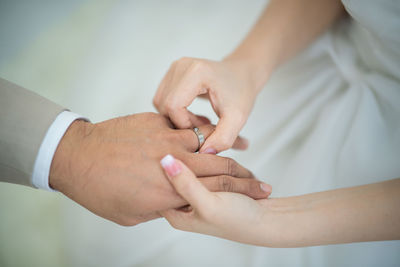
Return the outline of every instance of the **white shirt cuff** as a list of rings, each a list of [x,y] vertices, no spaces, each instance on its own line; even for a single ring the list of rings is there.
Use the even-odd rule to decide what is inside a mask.
[[[49,184],[49,176],[50,168],[54,154],[60,141],[69,127],[75,120],[80,119],[84,120],[89,121],[89,120],[79,115],[69,111],[62,111],[56,118],[47,131],[39,149],[35,162],[32,175],[32,183],[35,187],[54,192],[58,192],[52,189]]]

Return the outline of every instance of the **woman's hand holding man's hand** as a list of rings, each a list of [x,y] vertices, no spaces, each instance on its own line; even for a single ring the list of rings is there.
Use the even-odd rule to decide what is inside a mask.
[[[167,155],[161,160],[161,164],[167,175],[171,183],[180,196],[186,200],[191,205],[191,209],[170,209],[161,213],[173,227],[182,230],[201,233],[220,237],[240,242],[258,245],[266,245],[266,236],[273,238],[273,234],[268,233],[268,229],[264,224],[267,219],[268,215],[266,207],[268,204],[267,199],[255,200],[246,196],[241,194],[220,192],[216,193],[211,192],[203,185],[192,171],[182,162],[176,159],[172,155]],[[271,192],[271,186],[263,183],[259,183],[262,190]]]

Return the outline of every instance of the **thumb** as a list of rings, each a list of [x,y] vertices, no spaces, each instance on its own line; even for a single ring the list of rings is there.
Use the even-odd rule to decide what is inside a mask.
[[[203,206],[207,206],[212,201],[213,197],[212,193],[206,189],[191,170],[182,162],[174,158],[172,155],[168,154],[161,160],[161,164],[168,178],[177,192],[195,209],[201,208]]]
[[[221,117],[217,124],[214,132],[208,137],[203,145],[200,150],[200,153],[210,153],[214,154],[228,149],[232,147],[244,123],[242,119],[237,116],[233,114],[229,114]]]

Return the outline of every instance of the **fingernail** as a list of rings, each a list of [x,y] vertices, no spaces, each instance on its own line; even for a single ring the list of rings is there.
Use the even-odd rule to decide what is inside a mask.
[[[217,152],[214,148],[207,148],[203,151],[199,153],[208,154],[215,154],[213,155],[217,154]]]
[[[182,169],[173,156],[169,154],[167,154],[160,162],[163,168],[170,177],[173,177],[181,173]]]
[[[272,187],[269,185],[264,183],[260,183],[260,187],[262,191],[269,193],[273,192],[272,191]]]

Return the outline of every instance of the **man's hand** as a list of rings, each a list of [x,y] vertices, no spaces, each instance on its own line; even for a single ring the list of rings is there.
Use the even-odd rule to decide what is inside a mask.
[[[178,195],[164,175],[163,171],[159,165],[161,158],[168,153],[182,159],[194,172],[203,184],[211,191],[231,191],[245,194],[256,199],[269,197],[270,192],[261,190],[261,182],[254,179],[251,173],[231,159],[209,154],[194,154],[198,147],[198,139],[192,130],[175,130],[167,119],[160,115],[151,113],[144,113],[114,119],[96,124],[81,121],[77,121],[72,124],[61,141],[54,156],[50,171],[50,183],[51,187],[61,192],[84,207],[98,215],[122,225],[133,225],[159,217],[162,211],[187,205],[186,201]],[[198,127],[207,139],[214,129],[211,124]]]

